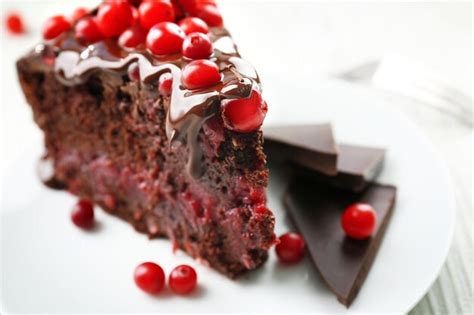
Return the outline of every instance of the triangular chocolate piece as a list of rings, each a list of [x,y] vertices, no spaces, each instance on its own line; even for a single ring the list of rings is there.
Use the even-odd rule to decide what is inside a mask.
[[[361,193],[356,193],[342,190],[317,182],[302,178],[297,178],[291,185],[285,197],[285,204],[296,226],[306,240],[308,249],[313,262],[326,284],[335,294],[342,304],[349,306],[357,295],[368,273],[381,242],[393,210],[396,194],[396,187],[387,185],[371,184]],[[369,239],[360,241],[346,237],[340,223],[341,214],[348,205],[357,202],[363,202],[372,205],[377,213],[377,225],[373,236]]]

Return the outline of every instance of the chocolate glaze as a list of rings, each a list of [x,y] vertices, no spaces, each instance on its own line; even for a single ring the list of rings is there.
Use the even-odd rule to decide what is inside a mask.
[[[139,73],[142,84],[155,85],[160,75],[169,71],[173,77],[172,91],[169,102],[166,125],[167,136],[170,142],[186,140],[190,154],[188,162],[188,171],[195,177],[199,177],[201,173],[200,164],[201,151],[196,139],[203,124],[206,120],[220,112],[220,102],[225,99],[248,98],[253,89],[261,90],[259,78],[254,68],[246,61],[241,58],[227,30],[223,28],[213,28],[209,34],[210,38],[214,45],[214,53],[209,59],[215,62],[221,71],[222,81],[217,85],[207,88],[195,90],[188,90],[181,83],[181,69],[191,61],[180,54],[165,56],[157,56],[150,53],[143,48],[132,51],[128,51],[118,45],[116,40],[104,40],[88,46],[83,45],[76,40],[70,31],[51,43],[38,45],[32,52],[41,55],[50,55],[52,50],[55,54],[54,67],[58,80],[66,85],[77,85],[85,82],[90,75],[99,71],[104,71],[122,76],[126,73],[129,66],[134,63],[138,64]]]

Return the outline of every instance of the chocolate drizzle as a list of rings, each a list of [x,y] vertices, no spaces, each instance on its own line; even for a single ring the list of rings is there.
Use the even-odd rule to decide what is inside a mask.
[[[260,80],[254,68],[247,62],[241,59],[229,34],[224,28],[214,28],[209,35],[214,45],[214,52],[210,59],[216,63],[221,71],[222,81],[217,85],[208,88],[196,90],[188,90],[181,83],[181,69],[191,61],[178,54],[169,56],[155,56],[144,50],[140,50],[129,52],[117,45],[116,41],[106,40],[87,46],[80,45],[74,38],[70,32],[52,45],[58,52],[54,65],[58,80],[68,86],[84,83],[91,74],[100,70],[123,75],[132,63],[137,63],[142,84],[152,84],[156,82],[160,75],[166,72],[170,72],[173,78],[172,89],[167,115],[166,126],[166,133],[171,145],[175,141],[181,141],[185,139],[189,149],[188,172],[195,177],[199,177],[202,172],[200,167],[201,151],[197,142],[199,131],[206,120],[220,112],[220,102],[225,99],[248,98],[254,88],[260,91]],[[37,47],[34,52],[43,51]]]

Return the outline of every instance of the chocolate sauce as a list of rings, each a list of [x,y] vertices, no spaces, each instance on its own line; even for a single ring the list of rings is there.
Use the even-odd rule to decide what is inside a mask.
[[[137,63],[141,80],[145,84],[155,83],[161,74],[169,72],[173,75],[172,91],[168,108],[166,123],[166,133],[170,143],[186,139],[190,154],[188,162],[188,172],[195,177],[199,177],[202,172],[200,166],[201,152],[197,140],[199,132],[206,120],[220,112],[220,102],[225,99],[248,98],[253,89],[261,90],[259,78],[254,68],[247,62],[241,58],[227,30],[220,28],[214,28],[209,35],[211,40],[214,44],[214,52],[210,59],[218,65],[222,76],[222,81],[217,85],[207,88],[195,90],[188,90],[181,83],[181,69],[191,61],[179,54],[164,56],[155,56],[144,50],[128,51],[122,48],[114,40],[106,40],[87,46],[82,45],[75,40],[72,33],[66,34],[51,45],[57,52],[54,67],[58,80],[64,84],[70,86],[80,84],[86,81],[90,75],[98,71],[106,71],[123,75],[132,63]],[[41,44],[42,48],[38,46],[35,50],[39,53],[44,50],[45,45]]]

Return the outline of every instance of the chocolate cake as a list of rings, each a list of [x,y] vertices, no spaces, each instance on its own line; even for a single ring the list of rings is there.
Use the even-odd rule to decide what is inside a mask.
[[[19,79],[26,98],[32,109],[35,121],[44,133],[46,152],[41,162],[53,167],[50,176],[42,180],[53,188],[64,189],[79,197],[93,201],[106,211],[127,221],[138,231],[148,234],[150,238],[167,236],[174,246],[230,277],[235,277],[262,264],[275,240],[273,214],[266,207],[265,193],[268,181],[265,155],[262,148],[263,138],[259,127],[268,107],[260,98],[260,80],[253,67],[241,58],[212,1],[159,1],[173,6],[173,15],[166,18],[169,24],[151,27],[144,41],[132,48],[119,44],[117,29],[128,22],[128,9],[141,13],[139,23],[145,24],[140,1],[105,1],[55,37],[50,29],[44,32],[46,40],[17,62]],[[171,35],[184,38],[176,23],[191,15],[200,17],[207,23],[212,50],[210,56],[196,63],[169,44],[157,48],[154,36],[161,36],[163,28],[172,27]],[[199,80],[209,80],[213,66],[218,70],[218,82],[204,86],[192,86],[191,67],[205,64]],[[126,18],[115,18],[114,25],[106,25],[110,6],[120,7]],[[172,79],[170,95],[162,91],[160,84],[165,75]],[[101,31],[100,36],[90,36],[94,27]],[[131,20],[125,27],[132,31],[135,22]]]

